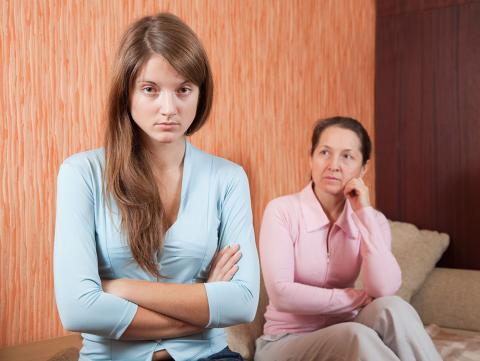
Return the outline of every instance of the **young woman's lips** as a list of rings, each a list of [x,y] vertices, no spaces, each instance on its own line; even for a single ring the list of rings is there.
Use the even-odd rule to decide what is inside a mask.
[[[177,128],[180,124],[175,122],[163,122],[159,123],[155,123],[153,127],[158,128],[162,130],[172,130]]]

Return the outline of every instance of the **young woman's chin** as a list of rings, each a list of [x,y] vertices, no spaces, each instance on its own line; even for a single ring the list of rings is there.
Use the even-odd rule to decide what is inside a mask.
[[[148,134],[148,139],[150,143],[157,144],[172,144],[184,139],[184,135],[183,133],[175,132],[160,132],[158,133]]]

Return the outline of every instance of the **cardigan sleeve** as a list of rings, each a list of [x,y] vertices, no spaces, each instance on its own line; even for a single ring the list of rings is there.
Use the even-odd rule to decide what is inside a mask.
[[[119,339],[133,319],[137,309],[137,305],[116,296],[103,292],[98,271],[98,263],[95,236],[95,201],[95,190],[93,178],[87,169],[78,161],[70,163],[66,160],[60,169],[57,181],[57,195],[56,218],[54,250],[54,279],[56,302],[63,326],[70,331],[90,333],[114,339]]]
[[[240,323],[251,322],[255,316],[259,297],[259,264],[253,227],[249,188],[247,176],[240,166],[236,166],[230,176],[225,175],[226,179],[230,178],[225,189],[220,213],[219,244],[220,249],[230,244],[239,244],[242,256],[238,263],[239,268],[230,282],[221,282],[205,283],[210,313],[210,318],[207,328],[223,327]]]

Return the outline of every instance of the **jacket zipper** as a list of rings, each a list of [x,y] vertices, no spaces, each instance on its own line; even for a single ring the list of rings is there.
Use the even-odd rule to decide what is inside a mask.
[[[326,252],[327,250],[326,268],[324,280],[324,284],[326,283],[328,275],[330,258],[330,249],[329,242],[331,230],[331,227],[328,231],[326,241]]]
[[[331,234],[331,229],[332,231],[333,226],[331,226],[328,231],[327,236],[326,242],[327,258],[327,265],[329,264],[330,260],[330,249],[329,242]]]

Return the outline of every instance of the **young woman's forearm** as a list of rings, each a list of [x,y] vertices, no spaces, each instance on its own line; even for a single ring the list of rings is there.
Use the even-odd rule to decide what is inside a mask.
[[[130,279],[118,279],[104,282],[104,291],[118,296],[134,303],[142,307],[155,312],[196,326],[203,327],[208,324],[209,318],[209,308],[207,296],[205,288],[202,283],[192,284],[173,284]]]
[[[139,306],[134,318],[126,330],[121,337],[122,340],[156,340],[182,337],[202,332],[204,329],[200,327],[157,313]]]
[[[129,279],[117,279],[115,280],[102,280],[103,291],[120,297],[146,309],[172,318],[176,320],[182,321],[189,325],[196,326],[203,328],[210,322],[210,315],[207,292],[203,283],[190,284],[178,284],[157,282]],[[229,282],[238,270],[237,262],[240,260],[241,255],[238,244],[234,244],[223,249],[216,255],[212,261],[210,272],[207,282]]]

